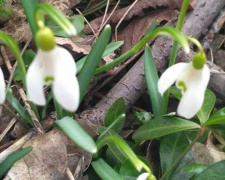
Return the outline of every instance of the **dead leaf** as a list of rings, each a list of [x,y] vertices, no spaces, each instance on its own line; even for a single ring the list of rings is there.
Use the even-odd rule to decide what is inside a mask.
[[[207,141],[207,145],[202,144],[197,142],[193,145],[192,149],[192,153],[194,158],[195,163],[198,164],[212,164],[219,161],[224,160],[225,160],[225,153],[223,152],[217,147],[212,143],[212,136],[210,136]]]
[[[79,163],[80,159],[79,157],[88,157],[85,159],[89,160],[80,168],[81,175],[88,163],[89,165],[91,160],[91,156],[89,153],[85,152],[80,148],[74,145],[74,143],[68,139],[64,133],[58,129],[55,129],[43,135],[40,135],[26,143],[24,147],[30,146],[34,147],[32,151],[22,159],[16,162],[7,174],[6,178],[20,180],[33,180],[31,179],[40,180],[47,180],[64,179],[68,179],[66,175],[66,167],[76,167]],[[71,155],[77,155],[78,158],[73,158],[73,162],[70,161]],[[74,168],[71,172],[75,172]],[[67,155],[70,154],[70,156]],[[74,160],[77,159],[77,161]]]
[[[166,10],[162,11],[155,11],[143,17],[139,18],[138,18],[133,21],[125,28],[119,33],[119,39],[124,41],[124,45],[122,47],[121,52],[122,54],[128,50],[133,46],[140,40],[147,30],[152,23],[157,20],[159,23],[163,21],[167,21],[165,22],[171,21],[171,20],[176,18],[178,14],[177,11],[171,10]]]
[[[139,17],[144,15],[144,12],[151,8],[157,9],[159,7],[168,7],[168,9],[180,9],[182,2],[183,1],[177,0],[139,0],[141,1],[137,2],[135,6],[130,10],[126,16],[125,15],[124,21],[129,20],[134,17]],[[123,16],[128,10],[131,7],[129,6],[126,7],[121,9],[116,10],[110,19],[108,23],[110,24],[114,24],[120,21]],[[103,18],[104,17],[99,17],[90,22],[91,25],[94,30],[96,31],[98,30]],[[87,24],[84,29],[84,32],[87,34],[93,33]],[[191,4],[189,8],[192,9],[194,8],[192,7],[196,4],[196,0],[191,0]],[[108,17],[110,13],[106,16]]]

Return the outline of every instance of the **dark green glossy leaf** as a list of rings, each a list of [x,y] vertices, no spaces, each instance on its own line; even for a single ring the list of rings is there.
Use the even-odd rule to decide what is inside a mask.
[[[115,101],[111,107],[109,109],[106,115],[105,120],[105,126],[107,127],[111,127],[111,129],[118,133],[121,131],[124,125],[126,117],[125,118],[126,112],[126,106],[124,101],[123,98],[119,98],[119,99]]]
[[[18,150],[9,155],[0,165],[0,179],[2,179],[6,172],[12,167],[15,162],[22,158],[30,152],[33,148],[29,146],[30,147],[27,147],[23,149]]]
[[[216,97],[214,93],[211,90],[207,89],[205,93],[205,95],[203,105],[202,107],[197,114],[198,117],[202,125],[207,121],[209,117],[211,112],[214,107],[216,101]]]
[[[160,159],[162,171],[163,174],[168,170],[181,155],[189,145],[189,141],[187,137],[183,132],[178,132],[180,133],[176,133],[165,136],[160,139]],[[166,179],[172,179],[172,178],[176,171],[179,166],[180,162],[167,176]]]
[[[97,149],[96,145],[92,138],[90,136],[75,120],[70,117],[65,117],[60,120],[55,121],[55,123],[72,141],[82,148],[88,152],[92,153],[96,153]]]
[[[220,124],[225,124],[225,108],[223,108],[221,109],[215,113],[207,120],[205,124],[206,126]]]
[[[122,176],[121,176],[111,167],[102,159],[100,158],[97,160],[92,162],[91,164],[94,169],[99,176],[102,180],[123,180]]]
[[[195,165],[188,166],[185,170],[185,172],[190,173],[195,173],[197,176],[199,174],[204,170],[209,167],[210,167],[210,165],[200,164],[193,164]]]
[[[148,140],[166,135],[177,132],[194,129],[200,128],[200,126],[196,123],[183,119],[172,116],[162,116],[164,117],[159,117],[151,120],[143,125],[138,129],[137,129],[133,135],[133,139],[138,140]]]
[[[225,173],[224,169],[225,165],[225,160],[218,162],[214,164],[207,168],[203,171],[197,176],[196,176],[195,180],[224,180],[225,178]]]
[[[138,177],[140,173],[137,171],[129,160],[126,160],[121,166],[119,172],[122,176],[137,177]]]
[[[154,60],[152,54],[151,50],[150,50],[149,46],[146,46],[145,50],[144,59],[144,64],[145,76],[148,90],[153,111],[154,116],[157,117],[163,114],[163,98],[160,94],[158,90],[158,76],[157,71]]]

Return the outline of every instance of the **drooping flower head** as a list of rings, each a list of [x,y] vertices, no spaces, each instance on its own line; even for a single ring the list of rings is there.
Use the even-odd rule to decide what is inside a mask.
[[[79,103],[79,95],[80,97],[79,89],[79,85],[76,76],[76,65],[72,56],[66,49],[60,47],[55,44],[54,35],[51,29],[44,26],[38,30],[36,36],[36,40],[39,47],[37,54],[33,61],[29,67],[26,78],[28,95],[30,100],[36,104],[42,106],[46,104],[45,94],[44,93],[43,86],[48,84],[52,84],[52,88],[54,97],[59,104],[65,109],[69,111],[73,112],[78,109]]]
[[[181,116],[187,118],[191,118],[199,111],[203,104],[205,91],[209,82],[210,74],[209,68],[204,64],[205,60],[206,59],[204,54],[199,54],[199,53],[194,56],[193,60],[189,63],[179,63],[172,66],[165,71],[160,78],[158,84],[158,89],[162,96],[166,90],[175,82],[176,82],[176,86],[180,89],[181,89],[183,95],[178,106],[177,113]]]
[[[140,174],[137,179],[138,180],[156,180],[155,176],[147,172]]]

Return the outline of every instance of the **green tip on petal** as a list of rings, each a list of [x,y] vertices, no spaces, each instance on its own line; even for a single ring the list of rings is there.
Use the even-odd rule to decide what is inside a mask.
[[[204,53],[198,53],[194,55],[192,63],[194,68],[198,70],[203,68],[205,63],[206,57]]]
[[[186,92],[187,88],[185,83],[182,81],[178,81],[177,84],[178,88],[182,90],[182,93]]]
[[[54,35],[52,30],[50,28],[46,27],[43,27],[41,28],[37,31],[36,36],[37,43],[40,49],[42,49],[44,51],[50,51],[54,49],[56,44],[55,41]]]

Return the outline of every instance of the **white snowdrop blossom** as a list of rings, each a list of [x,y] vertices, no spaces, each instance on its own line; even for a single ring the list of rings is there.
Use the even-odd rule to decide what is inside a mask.
[[[158,89],[161,95],[163,95],[166,90],[175,82],[177,87],[182,90],[182,95],[183,95],[178,106],[177,112],[178,114],[179,115],[188,119],[191,118],[199,111],[203,104],[205,91],[209,82],[210,74],[209,68],[205,65],[203,61],[198,64],[196,60],[196,62],[193,61],[189,63],[179,63],[172,66],[165,71],[160,78],[158,84]]]
[[[52,84],[53,95],[56,100],[64,109],[72,112],[76,111],[79,105],[79,95],[80,97],[79,89],[79,85],[76,76],[76,65],[72,56],[67,50],[54,44],[50,42],[50,47],[45,44],[52,40],[52,37],[46,39],[46,41],[38,43],[43,48],[39,48],[36,56],[31,64],[28,69],[26,78],[28,95],[30,100],[36,104],[42,106],[46,105],[46,101],[43,86],[48,84]],[[52,30],[47,29],[48,33],[44,32],[41,36],[44,37],[49,34]],[[43,39],[42,37],[40,41]]]
[[[0,70],[0,104],[3,104],[5,99],[6,94],[5,93],[5,86],[4,77],[1,67]]]

